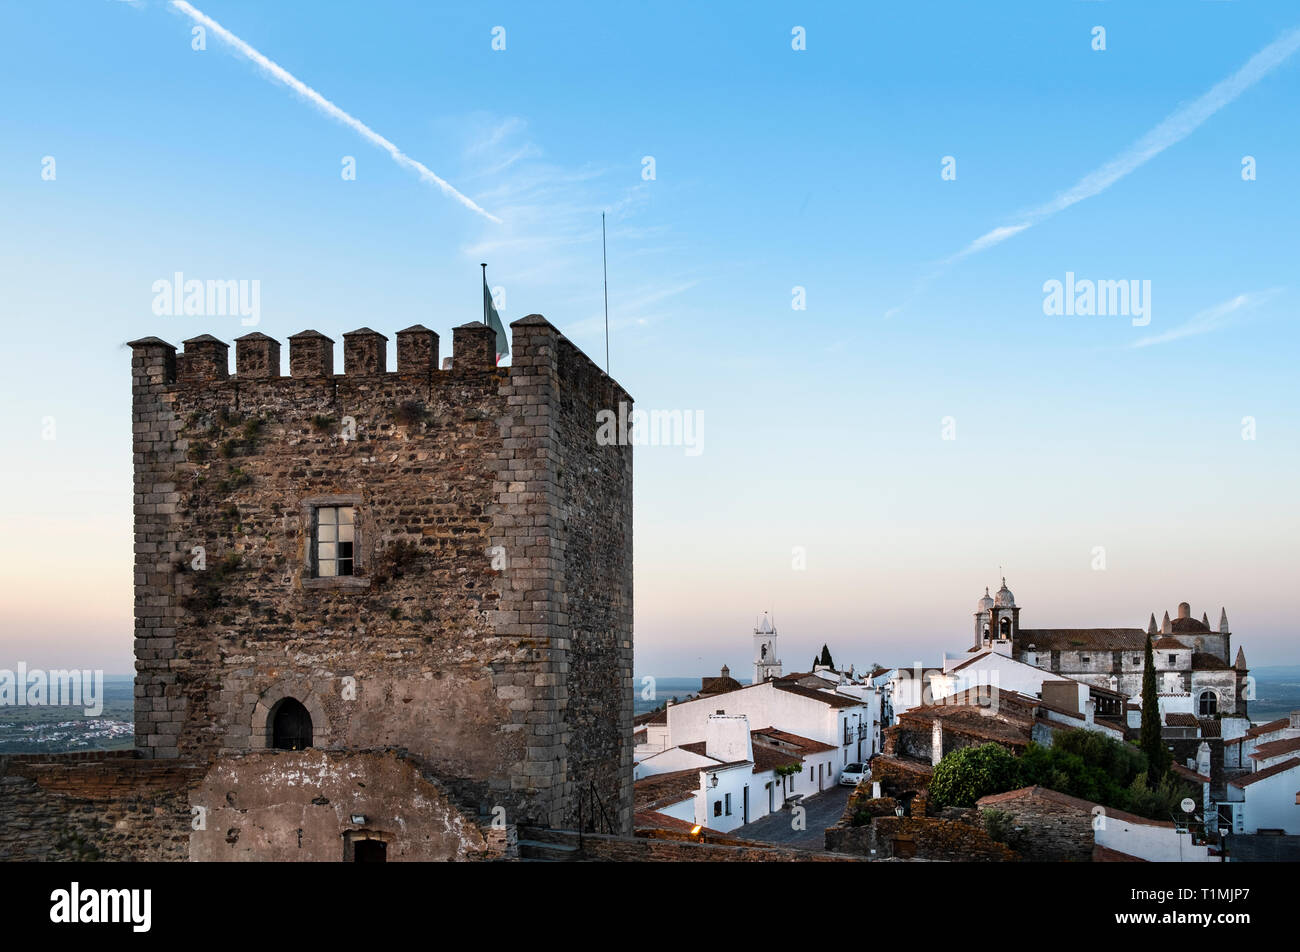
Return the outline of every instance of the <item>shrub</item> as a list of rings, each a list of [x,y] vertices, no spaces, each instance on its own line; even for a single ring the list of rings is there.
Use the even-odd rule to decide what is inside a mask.
[[[929,787],[929,799],[934,806],[941,808],[947,806],[972,807],[981,797],[1015,788],[1019,777],[1018,760],[1010,751],[998,744],[990,743],[974,747],[965,747],[946,755],[935,768]]]

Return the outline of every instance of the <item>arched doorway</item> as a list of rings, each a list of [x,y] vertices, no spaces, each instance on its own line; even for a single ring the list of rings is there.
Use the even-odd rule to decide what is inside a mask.
[[[302,750],[312,746],[312,721],[309,713],[304,705],[292,697],[286,697],[277,702],[269,713],[267,727],[269,748],[284,750]]]

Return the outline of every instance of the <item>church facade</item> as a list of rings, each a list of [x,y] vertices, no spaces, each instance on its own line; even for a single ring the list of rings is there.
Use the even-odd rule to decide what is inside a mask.
[[[1188,602],[1181,602],[1173,619],[1166,611],[1159,627],[1152,612],[1147,628],[1022,628],[1020,621],[1021,608],[1003,578],[1001,588],[991,596],[987,588],[973,612],[974,650],[994,650],[1023,662],[1140,700],[1145,662],[1145,643],[1150,636],[1162,713],[1187,713],[1199,718],[1247,717],[1251,683],[1243,649],[1238,648],[1234,658],[1226,610],[1221,609],[1217,627],[1211,627],[1207,613],[1195,620]]]

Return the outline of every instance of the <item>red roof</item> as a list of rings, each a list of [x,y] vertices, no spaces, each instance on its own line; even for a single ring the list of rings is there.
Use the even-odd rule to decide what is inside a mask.
[[[1236,787],[1243,788],[1281,773],[1286,772],[1300,765],[1300,756],[1283,762],[1253,773],[1247,776],[1231,780],[1229,784]]]
[[[778,747],[782,744],[794,746],[804,755],[816,753],[834,751],[835,747],[815,740],[771,727],[751,731],[752,737],[756,740],[769,740],[775,742]]]
[[[1288,753],[1300,751],[1300,738],[1294,738],[1268,742],[1258,745],[1255,752],[1250,755],[1253,759],[1266,759]]]
[[[1247,738],[1252,738],[1284,729],[1289,725],[1289,717],[1284,717],[1279,719],[1256,726],[1248,729],[1244,736]]]

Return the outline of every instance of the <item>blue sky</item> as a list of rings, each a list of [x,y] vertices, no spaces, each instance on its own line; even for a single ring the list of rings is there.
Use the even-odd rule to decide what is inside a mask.
[[[191,49],[193,20],[160,0],[85,0],[0,7],[0,264],[11,453],[0,474],[14,538],[0,559],[3,658],[131,668],[129,338],[242,335],[238,317],[156,317],[151,283],[170,276],[261,281],[261,330],[281,339],[310,326],[333,336],[366,324],[390,335],[417,320],[441,332],[480,315],[479,260],[505,292],[504,319],[539,311],[599,360],[603,354],[599,214],[608,212],[612,372],[644,408],[688,410],[703,420],[703,453],[647,446],[636,457],[636,636],[638,673],[666,676],[748,669],[755,615],[773,610],[790,668],[828,641],[838,661],[909,663],[967,647],[975,601],[1003,565],[1028,627],[1138,625],[1185,599],[1215,620],[1223,604],[1252,664],[1295,663],[1292,583],[1300,537],[1295,369],[1300,53],[1281,57],[1190,130],[1092,196],[1046,216],[1033,215],[1300,28],[1296,9],[1245,2],[831,5],[810,14],[788,5],[475,5],[200,2],[196,7],[501,220],[496,224],[431,185],[209,34],[205,51]],[[1045,281],[1085,278],[1151,281],[1151,318],[1044,315]],[[1027,220],[1033,227],[976,253],[951,259],[991,230]],[[343,156],[356,158],[356,181],[341,178]],[[1242,157],[1255,157],[1257,179],[1242,180]],[[792,27],[805,27],[806,50],[791,49]],[[956,159],[956,179],[940,178],[943,157]],[[1091,48],[1096,25],[1106,27],[1106,50]],[[506,49],[492,50],[493,27],[505,27]],[[793,287],[806,289],[806,310],[792,309]],[[793,548],[806,550],[806,570],[791,569]],[[943,418],[954,418],[956,439],[940,439]]]

